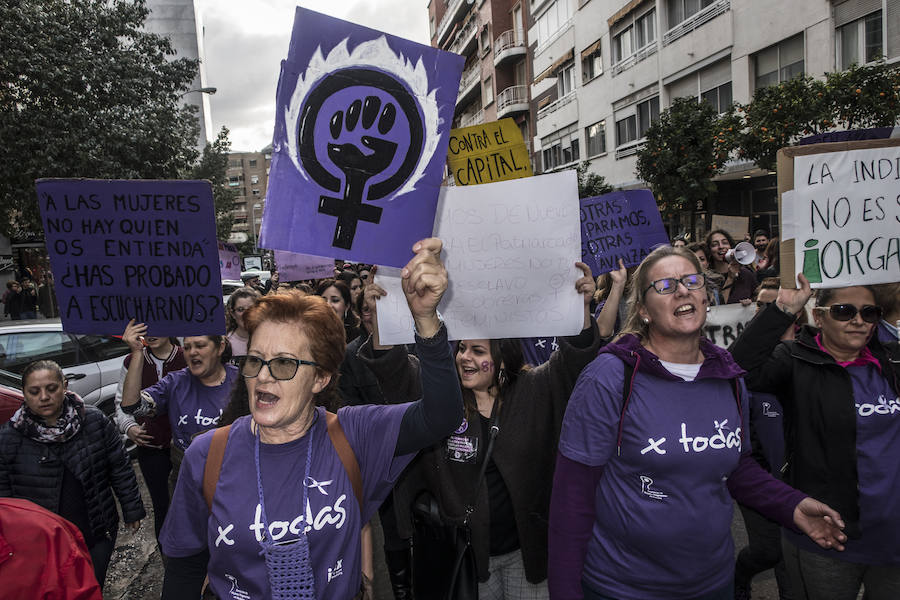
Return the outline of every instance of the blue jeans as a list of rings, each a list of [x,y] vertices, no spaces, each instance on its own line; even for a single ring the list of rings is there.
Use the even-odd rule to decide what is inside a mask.
[[[734,589],[733,582],[729,582],[726,586],[690,600],[734,600]],[[602,595],[582,581],[582,586],[584,593],[584,600],[616,600],[618,599]]]

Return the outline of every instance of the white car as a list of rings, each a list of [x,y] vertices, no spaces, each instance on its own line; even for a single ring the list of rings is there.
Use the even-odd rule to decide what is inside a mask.
[[[85,402],[96,406],[109,416],[114,418],[114,400],[123,361],[130,351],[126,343],[115,336],[71,334],[63,331],[60,319],[0,321],[0,369],[20,375],[30,363],[39,360],[53,360],[59,364],[69,382],[69,388],[79,394]]]

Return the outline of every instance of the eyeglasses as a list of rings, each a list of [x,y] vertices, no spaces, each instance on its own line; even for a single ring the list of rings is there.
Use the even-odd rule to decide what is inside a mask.
[[[700,273],[696,273],[683,276],[682,278],[665,278],[653,281],[644,291],[644,294],[652,288],[659,294],[663,295],[674,294],[680,282],[688,290],[696,290],[702,288],[705,284],[705,276]]]
[[[284,357],[279,357],[271,359],[267,361],[252,355],[247,355],[243,360],[241,367],[241,375],[245,378],[254,378],[258,376],[263,366],[267,366],[272,377],[276,380],[289,380],[294,377],[300,365],[319,366],[316,362]]]
[[[858,313],[862,320],[868,323],[876,323],[882,318],[883,310],[880,306],[870,305],[866,305],[858,309],[854,304],[834,304],[827,307],[820,306],[815,308],[819,310],[827,310],[832,318],[838,321],[846,322],[854,319]]]

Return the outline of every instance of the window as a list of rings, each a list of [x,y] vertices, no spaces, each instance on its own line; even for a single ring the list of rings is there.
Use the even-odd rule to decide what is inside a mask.
[[[603,66],[600,45],[597,41],[595,49],[587,54],[582,54],[582,82],[585,83],[603,74]]]
[[[95,335],[76,335],[81,347],[92,360],[98,362],[110,359],[124,356],[130,353],[130,347],[120,339],[112,337]]]
[[[883,56],[882,19],[882,12],[879,10],[868,15],[837,28],[837,41],[839,68],[846,69],[855,64],[862,64],[872,62]]]
[[[543,168],[545,172],[580,160],[580,153],[577,122],[546,137],[541,139]]]
[[[619,62],[628,57],[632,54],[632,27],[630,27],[613,37],[613,62]]]
[[[757,89],[782,82],[798,76],[802,76],[804,72],[803,34],[799,34],[757,53],[754,58],[756,71],[755,89]]]
[[[701,93],[700,96],[701,101],[706,101],[720,114],[724,113],[728,110],[732,103],[732,95],[731,82],[724,84]]]
[[[0,347],[2,351],[0,355],[0,368],[20,374],[31,363],[38,360],[55,360],[63,369],[82,363],[77,343],[67,334],[63,332],[34,332],[32,333],[12,333],[0,335]]]
[[[241,176],[229,176],[229,184],[228,182],[229,187],[239,187],[240,183],[243,179],[243,177]]]
[[[480,42],[482,53],[483,55],[490,51],[491,46],[490,41],[490,34],[489,29],[486,24],[482,29],[480,35]]]
[[[575,87],[574,72],[574,62],[570,61],[560,68],[557,73],[557,91],[559,97],[563,97],[573,91]]]
[[[616,145],[620,146],[637,140],[643,138],[650,126],[659,116],[659,97],[657,96],[639,103],[635,107],[635,114],[627,116],[616,121]]]
[[[492,103],[494,98],[493,89],[493,84],[492,77],[487,77],[483,82],[483,101],[482,106],[487,106]]]
[[[259,180],[259,176],[257,175],[251,175],[251,184],[258,184]]]
[[[242,167],[243,163],[242,159],[231,159],[233,160],[229,160],[228,165],[230,167]]]
[[[252,189],[252,196],[259,196],[260,194],[260,190],[258,189]]]
[[[605,119],[585,128],[586,149],[588,157],[595,156],[606,152],[605,125]]]
[[[715,0],[667,0],[666,5],[667,6],[668,26],[670,29],[715,2]]]
[[[536,44],[540,46],[550,41],[557,32],[567,25],[572,16],[572,11],[571,6],[572,0],[556,0],[535,20]]]
[[[634,28],[635,44],[635,48],[639,49],[644,47],[655,41],[655,9],[652,9],[635,20]]]
[[[256,168],[257,166],[257,160],[255,159],[249,159],[249,167],[252,168]]]

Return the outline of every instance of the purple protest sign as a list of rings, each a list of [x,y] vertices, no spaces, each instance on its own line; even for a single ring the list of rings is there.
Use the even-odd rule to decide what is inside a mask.
[[[626,267],[635,266],[657,246],[669,243],[656,202],[650,190],[639,190],[618,191],[603,195],[580,200],[582,241],[582,260],[590,266],[594,275],[617,269],[619,258],[623,260]]]
[[[222,279],[239,280],[241,275],[241,265],[239,252],[235,245],[219,241],[217,243],[220,267],[220,271]]]
[[[412,257],[411,246],[418,240],[431,235],[464,58],[459,56],[297,7],[288,58],[282,64],[277,94],[273,154],[260,239],[260,246],[311,255],[401,267]]]
[[[301,254],[278,250],[274,250],[274,256],[280,279],[284,281],[294,281],[310,279],[321,279],[334,277],[334,270],[335,264],[333,259]]]
[[[36,184],[47,248],[55,281],[63,327],[67,332],[90,334],[121,334],[130,318],[147,323],[152,336],[181,336],[225,333],[225,326],[211,186],[208,181],[94,180],[80,179],[39,179]]]

